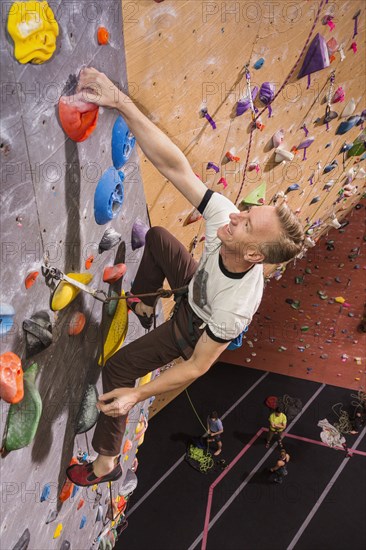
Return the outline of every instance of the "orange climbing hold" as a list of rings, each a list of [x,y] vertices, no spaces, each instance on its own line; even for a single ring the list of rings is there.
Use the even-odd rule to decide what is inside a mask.
[[[27,276],[25,280],[25,285],[26,289],[29,289],[35,282],[39,274],[39,272],[37,271],[31,271]]]
[[[85,269],[89,270],[91,267],[93,263],[95,258],[93,257],[95,256],[91,255],[85,260]]]
[[[132,447],[132,443],[131,440],[127,439],[124,444],[123,449],[123,454],[124,454],[130,451]]]
[[[103,281],[112,284],[119,280],[126,273],[127,267],[124,263],[120,263],[112,266],[108,266],[104,269],[103,276]]]
[[[58,110],[61,124],[64,131],[70,139],[77,142],[81,142],[87,139],[96,128],[99,112],[99,107],[92,103],[83,101],[82,93],[71,96],[61,96],[59,102]]]
[[[77,506],[77,510],[78,510],[83,506],[85,502],[83,498],[80,498],[80,499]]]
[[[99,27],[97,31],[97,38],[99,45],[107,45],[109,40],[109,34],[108,30],[104,27]]]
[[[7,402],[14,404],[20,402],[24,396],[23,373],[21,360],[14,352],[4,352],[0,357],[0,397]]]
[[[74,486],[74,484],[68,479],[67,479],[64,484],[62,488],[59,497],[60,502],[65,502],[71,496]],[[78,461],[74,456],[71,460],[69,465],[78,464]]]
[[[75,312],[72,317],[69,325],[68,332],[69,336],[74,336],[80,334],[83,330],[86,322],[86,318],[84,314],[81,312]]]

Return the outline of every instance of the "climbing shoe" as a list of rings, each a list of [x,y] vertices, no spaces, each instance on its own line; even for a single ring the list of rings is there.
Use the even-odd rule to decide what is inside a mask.
[[[115,481],[122,476],[122,470],[119,460],[118,463],[112,471],[102,476],[98,477],[94,474],[93,469],[93,462],[89,463],[80,464],[76,464],[69,466],[66,470],[66,474],[70,481],[76,485],[85,487],[107,482],[111,481]]]
[[[127,300],[127,304],[129,308],[133,311],[138,318],[140,322],[140,323],[144,329],[150,330],[153,324],[154,320],[154,316],[152,315],[149,317],[145,315],[141,315],[137,314],[135,310],[136,308],[137,303],[141,302],[141,300],[133,295],[132,293],[126,292],[126,296],[128,296]]]

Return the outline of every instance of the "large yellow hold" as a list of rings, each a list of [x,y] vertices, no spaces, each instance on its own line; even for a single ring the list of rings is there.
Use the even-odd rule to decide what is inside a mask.
[[[30,62],[36,64],[41,64],[51,58],[56,48],[56,39],[59,33],[59,27],[52,10],[46,1],[29,1],[25,2],[15,1],[10,8],[8,16],[7,29],[14,42],[14,56],[22,65]]]

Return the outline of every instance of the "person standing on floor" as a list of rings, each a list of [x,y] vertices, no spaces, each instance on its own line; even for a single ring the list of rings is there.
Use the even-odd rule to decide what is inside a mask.
[[[287,469],[287,465],[290,460],[290,456],[283,447],[280,451],[280,456],[276,463],[275,467],[270,468],[270,471],[273,475],[272,480],[277,483],[282,483],[284,478],[288,473]]]
[[[224,431],[222,422],[218,415],[217,411],[212,411],[207,419],[207,431],[208,437],[207,442],[216,442],[218,449],[214,452],[214,456],[218,456],[222,451],[222,446],[221,435]]]
[[[264,282],[263,263],[276,264],[290,260],[302,251],[305,237],[302,225],[285,201],[275,206],[268,205],[256,206],[242,213],[227,197],[211,190],[196,176],[184,154],[139,108],[102,73],[91,68],[81,70],[78,87],[79,99],[117,110],[123,117],[141,149],[151,162],[204,217],[206,224],[205,249],[198,263],[183,245],[163,227],[152,227],[147,233],[143,256],[131,289],[128,305],[145,329],[150,327],[154,310],[155,296],[144,297],[142,302],[136,295],[157,292],[166,278],[171,289],[178,289],[176,300],[179,304],[173,316],[152,331],[124,346],[109,359],[102,371],[103,394],[99,396],[98,406],[100,413],[91,445],[99,455],[93,463],[69,466],[66,474],[73,483],[83,486],[117,480],[123,475],[119,457],[128,413],[138,403],[165,392],[183,388],[207,372],[233,339],[237,338],[249,325],[262,299]],[[137,379],[179,357],[183,357],[185,361],[167,370],[146,385],[136,386]],[[185,286],[186,292],[180,293]]]
[[[273,413],[269,416],[269,429],[267,435],[266,444],[266,448],[269,448],[270,443],[274,435],[277,434],[279,439],[279,445],[282,446],[282,433],[287,425],[287,418],[285,414],[281,410],[278,406]]]

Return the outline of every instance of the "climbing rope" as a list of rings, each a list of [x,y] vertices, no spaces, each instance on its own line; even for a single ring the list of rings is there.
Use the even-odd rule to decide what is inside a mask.
[[[207,428],[202,422],[196,410],[190,397],[187,389],[185,389],[185,392],[189,401],[190,404],[196,416],[202,427],[203,427],[206,432]]]
[[[207,473],[214,465],[214,461],[210,453],[208,453],[201,448],[195,446],[191,444],[188,449],[187,454],[189,458],[199,464],[199,469],[201,473]]]
[[[348,412],[343,409],[343,405],[342,403],[338,403],[332,406],[333,413],[334,412],[338,418],[338,422],[333,423],[335,428],[336,428],[339,433],[344,434],[350,433],[352,430],[352,425]],[[339,412],[335,409],[339,406]]]

